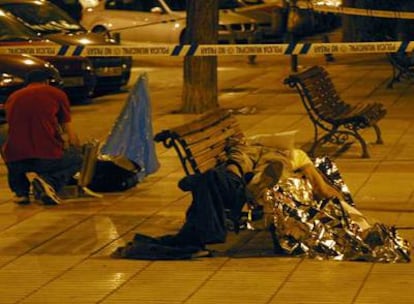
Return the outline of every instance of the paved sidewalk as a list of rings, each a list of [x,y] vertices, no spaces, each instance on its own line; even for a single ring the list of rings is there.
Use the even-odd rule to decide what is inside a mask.
[[[180,226],[191,197],[177,188],[177,181],[184,175],[174,152],[157,145],[157,153],[161,166],[159,171],[149,176],[134,189],[120,194],[106,194],[103,199],[72,200],[52,209],[35,204],[25,207],[15,206],[11,201],[11,194],[7,188],[4,164],[0,164],[0,303],[140,303],[254,303],[414,303],[414,264],[375,264],[371,263],[322,261],[289,257],[276,257],[271,255],[271,245],[266,238],[257,239],[254,246],[246,246],[246,252],[232,257],[224,252],[230,248],[240,248],[242,238],[230,234],[228,244],[214,247],[223,253],[213,258],[204,258],[192,261],[145,261],[115,260],[108,257],[112,251],[132,239],[136,232],[153,235],[175,233]],[[322,64],[326,67],[343,99],[350,103],[365,100],[379,101],[387,107],[388,114],[380,123],[385,145],[374,145],[375,133],[369,129],[362,135],[368,139],[371,159],[360,159],[360,146],[355,144],[336,160],[360,210],[388,224],[408,228],[400,231],[403,236],[414,243],[414,104],[413,100],[414,86],[408,83],[396,84],[394,90],[385,87],[392,70],[382,55],[369,56],[337,56],[336,61],[326,64],[322,58],[299,58],[300,68],[314,64]],[[282,82],[289,72],[289,59],[259,57],[256,65],[250,66],[243,60],[221,60],[219,73],[220,105],[226,108],[254,107],[256,112],[237,116],[246,135],[298,129],[297,146],[307,147],[313,136],[312,126],[295,91],[284,86]],[[167,68],[139,61],[139,71],[148,72],[153,110],[153,129],[157,132],[192,119],[195,115],[174,114],[180,103],[182,68],[173,63]],[[123,103],[112,103],[110,97],[97,98],[96,104],[74,108],[75,125],[85,138],[105,136]],[[94,116],[84,115],[93,110]]]

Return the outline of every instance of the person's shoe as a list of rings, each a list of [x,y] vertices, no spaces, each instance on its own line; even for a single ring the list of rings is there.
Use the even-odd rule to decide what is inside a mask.
[[[196,252],[191,255],[191,258],[196,258],[207,257],[211,257],[213,256],[213,252],[210,250],[206,249],[202,249]]]
[[[28,196],[17,196],[17,195],[13,198],[13,202],[19,205],[28,205],[30,204],[30,200]]]
[[[37,174],[33,177],[32,182],[35,198],[40,199],[43,203],[45,205],[59,205],[61,202],[61,200],[56,193],[53,187],[38,175]]]

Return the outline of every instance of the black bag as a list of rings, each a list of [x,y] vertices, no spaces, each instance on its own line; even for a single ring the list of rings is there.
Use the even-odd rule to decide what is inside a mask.
[[[117,164],[114,160],[98,160],[96,164],[95,171],[94,175],[91,182],[88,186],[88,188],[94,191],[99,192],[117,192],[124,191],[133,187],[137,185],[138,181],[138,177],[139,167],[138,165],[128,160],[133,166],[132,168],[126,168]]]

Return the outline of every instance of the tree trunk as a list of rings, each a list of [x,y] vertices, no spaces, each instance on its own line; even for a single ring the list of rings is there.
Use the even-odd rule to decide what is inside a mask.
[[[202,113],[208,110],[218,107],[217,70],[217,57],[213,56],[206,57],[194,56],[184,57],[184,82],[182,98],[182,106],[181,111],[187,113]],[[218,38],[218,0],[187,0],[187,26],[185,38],[185,43],[198,44],[217,44]]]

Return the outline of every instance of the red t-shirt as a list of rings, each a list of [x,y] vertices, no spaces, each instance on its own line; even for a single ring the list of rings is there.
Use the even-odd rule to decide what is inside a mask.
[[[60,158],[63,153],[63,141],[59,131],[59,124],[62,123],[70,122],[71,118],[70,113],[70,104],[66,93],[59,89],[49,85],[41,83],[32,83],[26,87],[17,91],[10,95],[5,104],[6,116],[9,126],[8,137],[4,146],[4,154],[7,162],[15,161],[32,158],[49,159],[53,159]]]

